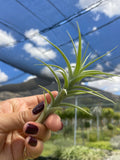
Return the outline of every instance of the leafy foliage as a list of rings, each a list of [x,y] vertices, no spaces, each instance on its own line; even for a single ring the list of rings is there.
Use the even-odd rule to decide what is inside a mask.
[[[120,118],[120,113],[118,112],[114,112],[113,118],[116,120],[119,120]]]
[[[82,111],[83,110],[79,110],[78,109],[77,114],[78,119],[90,119],[91,117],[88,113],[87,115],[87,111],[89,113],[90,113],[90,109],[87,107],[83,107],[84,110]],[[86,112],[84,112],[85,110]]]
[[[102,116],[106,118],[112,118],[114,115],[114,110],[111,108],[103,108],[102,111]]]
[[[72,146],[74,147],[70,147],[63,150],[61,151],[60,149],[60,152],[57,151],[57,155],[59,153],[59,159],[62,160],[100,160],[107,155],[102,151],[98,149],[94,149],[83,146]],[[56,154],[55,155],[56,157]]]
[[[111,123],[110,122],[107,126],[107,127],[109,130],[113,130],[114,129],[114,125]]]
[[[75,45],[72,38],[69,33],[69,36],[73,45],[74,50],[75,52],[76,60],[76,64],[73,70],[69,60],[66,56],[63,51],[50,41],[47,39],[43,37],[46,41],[50,43],[62,56],[67,66],[68,70],[69,71],[64,70],[62,67],[55,65],[50,65],[46,63],[41,60],[38,60],[43,64],[38,64],[47,66],[54,76],[56,81],[58,85],[58,94],[56,98],[54,100],[54,98],[49,90],[44,87],[40,86],[41,87],[50,94],[52,100],[50,104],[48,106],[47,101],[45,105],[46,111],[44,111],[44,113],[43,118],[41,118],[37,121],[43,122],[47,116],[51,113],[55,111],[58,107],[65,106],[76,108],[80,109],[89,114],[86,110],[84,110],[79,106],[77,106],[73,104],[67,103],[63,103],[63,100],[68,97],[74,96],[82,94],[89,94],[100,97],[101,98],[109,101],[113,103],[114,103],[112,100],[106,97],[98,92],[83,86],[79,85],[82,80],[87,77],[91,77],[104,78],[104,76],[111,77],[109,76],[113,76],[112,74],[101,72],[103,71],[93,70],[88,70],[88,66],[89,68],[93,63],[97,61],[106,55],[111,52],[112,51],[110,51],[103,55],[97,58],[91,59],[93,60],[88,61],[89,56],[90,55],[86,56],[86,50],[84,54],[82,54],[81,39],[81,35],[80,30],[78,25],[77,23],[78,29],[79,39],[78,52],[77,49],[76,50]],[[64,81],[63,89],[61,86],[60,80],[58,76],[54,70],[53,71],[53,67],[58,69],[58,73],[59,71],[63,77]],[[56,108],[53,109],[53,107],[57,107]]]
[[[106,141],[99,141],[95,142],[89,142],[87,145],[88,147],[93,148],[97,148],[111,151],[112,150],[112,146],[111,146],[110,142]]]

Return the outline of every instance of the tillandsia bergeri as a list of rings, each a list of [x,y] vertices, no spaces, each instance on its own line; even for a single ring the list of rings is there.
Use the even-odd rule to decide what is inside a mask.
[[[51,102],[52,103],[48,104],[46,98],[45,99],[44,106],[44,110],[41,115],[38,119],[37,121],[42,122],[46,119],[48,115],[54,112],[59,109],[63,106],[65,106],[77,108],[83,110],[80,106],[77,106],[73,104],[67,103],[65,103],[62,101],[68,97],[84,94],[91,94],[95,96],[97,96],[101,98],[109,101],[113,103],[115,103],[110,99],[108,98],[96,91],[87,87],[80,85],[79,85],[82,80],[87,77],[91,77],[102,78],[105,76],[109,77],[110,76],[115,76],[112,74],[106,73],[102,71],[96,70],[87,70],[88,67],[103,57],[111,52],[112,50],[97,58],[92,59],[91,61],[87,62],[90,55],[86,56],[87,48],[84,54],[82,55],[81,39],[81,35],[79,26],[77,23],[79,37],[79,41],[78,50],[76,48],[72,38],[68,32],[68,34],[71,40],[71,42],[73,46],[76,58],[76,64],[73,71],[73,67],[72,69],[70,62],[66,56],[60,48],[47,39],[43,37],[44,39],[56,49],[57,49],[64,59],[66,63],[68,70],[69,71],[64,70],[62,67],[55,65],[50,65],[38,59],[42,64],[38,64],[40,65],[44,65],[48,67],[49,69],[53,74],[58,85],[58,94],[56,98],[54,98],[51,92],[46,88],[40,85],[39,86],[49,93],[51,97]],[[53,69],[53,67],[57,68],[58,70],[61,74],[64,80],[64,84],[62,88],[61,86],[61,82],[58,76]]]

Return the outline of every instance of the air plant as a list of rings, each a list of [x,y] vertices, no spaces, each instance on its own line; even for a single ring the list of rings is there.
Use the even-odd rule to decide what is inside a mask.
[[[112,50],[108,52],[97,58],[91,59],[93,60],[88,61],[88,59],[90,55],[86,56],[87,48],[84,54],[82,56],[81,39],[81,35],[80,30],[78,25],[77,23],[79,37],[79,41],[78,50],[76,48],[72,38],[68,32],[68,34],[71,40],[71,42],[73,46],[76,58],[76,63],[74,69],[72,67],[69,60],[68,59],[61,49],[54,44],[50,41],[44,37],[43,38],[57,50],[62,56],[66,63],[68,70],[69,71],[67,71],[61,67],[56,65],[50,65],[38,59],[38,60],[42,63],[38,65],[43,65],[47,66],[54,76],[56,81],[58,85],[58,94],[56,98],[54,98],[50,90],[40,85],[39,86],[50,94],[51,98],[51,102],[52,103],[48,104],[46,98],[45,99],[44,106],[44,110],[40,116],[37,121],[42,122],[46,119],[48,115],[54,112],[64,106],[72,107],[77,108],[83,110],[80,106],[77,106],[73,104],[63,102],[63,100],[64,100],[68,97],[84,94],[90,94],[101,98],[111,102],[114,103],[112,100],[103,95],[96,91],[85,86],[80,85],[80,83],[84,78],[89,77],[104,78],[104,76],[110,77],[108,76],[113,76],[113,74],[106,73],[102,71],[96,70],[87,70],[87,68],[100,59],[111,52]],[[61,82],[58,76],[54,70],[53,67],[58,69],[64,80],[64,83],[62,87]]]

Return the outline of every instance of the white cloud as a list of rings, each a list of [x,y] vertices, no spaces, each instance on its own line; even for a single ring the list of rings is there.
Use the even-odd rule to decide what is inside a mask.
[[[120,71],[120,64],[118,64],[115,69],[114,71],[119,73]]]
[[[76,50],[78,50],[79,41],[77,41],[76,40],[75,45]]]
[[[14,47],[14,46],[16,42],[15,38],[9,33],[8,33],[5,31],[1,29],[0,30],[0,46],[13,47]]]
[[[40,30],[35,29],[31,29],[25,32],[25,36],[31,40],[31,41],[37,45],[38,46],[35,46],[31,43],[26,43],[23,48],[23,49],[31,55],[31,57],[39,58],[45,61],[47,61],[51,59],[54,59],[56,57],[56,53],[52,50],[48,50],[49,44],[49,43],[40,36],[39,31]],[[47,40],[48,38],[44,36]]]
[[[103,66],[99,64],[97,64],[95,68],[95,70],[98,70],[103,71]]]
[[[70,66],[71,64],[72,71],[74,71],[76,64],[77,63],[71,63]],[[68,67],[67,68],[66,66],[65,71],[68,72]]]
[[[41,70],[41,74],[45,75],[49,77],[54,77],[54,75],[53,74],[47,66],[43,67],[43,69]],[[57,72],[60,71],[55,69],[56,68],[52,68],[55,72],[59,78],[63,78],[62,77],[61,73]]]
[[[104,63],[107,67],[110,67],[111,66],[111,62],[107,61]]]
[[[46,75],[50,77],[53,77],[53,74],[52,73],[47,66],[46,66],[42,68],[41,73],[41,74]],[[58,71],[61,71],[59,69],[55,69],[53,66],[52,68],[55,72],[59,78],[63,78],[62,74]],[[71,63],[72,71],[74,71],[76,64],[77,63]],[[68,72],[68,68],[66,67],[63,69],[67,72]]]
[[[49,77],[53,77],[53,74],[52,76],[51,72],[48,67],[44,66],[46,67],[43,67],[41,71],[40,70],[41,74],[46,75]]]
[[[32,79],[36,78],[36,76],[32,75],[30,76],[29,76],[23,81],[26,82]]]
[[[94,21],[99,21],[100,17],[100,14],[97,14],[93,17]]]
[[[96,58],[96,54],[92,53],[90,53],[90,57],[91,59],[95,59]]]
[[[116,76],[114,76],[114,77],[102,80],[92,81],[87,83],[87,85],[93,87],[105,90],[106,91],[114,93],[119,92],[120,92],[120,77]]]
[[[112,17],[116,15],[120,15],[120,0],[111,0],[107,1],[103,1],[102,5],[99,6],[92,10],[92,12],[97,13],[95,12],[99,13],[103,13],[109,17],[111,18]],[[93,4],[97,1],[95,0],[91,0],[87,1],[83,0],[79,0],[79,4],[78,2],[77,7],[80,7],[85,8],[91,5],[92,4]]]
[[[95,25],[92,29],[92,31],[96,31],[95,34],[98,35],[100,33],[97,31],[97,27]]]
[[[8,76],[7,76],[5,72],[4,74],[4,72],[0,70],[0,83],[5,82],[8,80]]]
[[[39,58],[43,60],[48,61],[50,59],[54,59],[56,56],[55,52],[54,52],[51,50],[47,51],[45,48],[41,47],[36,47],[34,46],[30,43],[26,43],[24,46],[25,51],[27,51],[31,56],[32,57]]]
[[[14,71],[17,72],[20,70],[16,68],[15,69],[14,67]]]
[[[48,45],[49,43],[40,36],[39,31],[38,29],[31,29],[25,32],[25,36],[34,42],[38,45],[43,46],[41,47]],[[47,37],[45,36],[43,37],[47,39]]]
[[[97,27],[95,25],[92,29],[93,31],[97,30]]]
[[[113,52],[107,51],[106,50],[107,55],[105,56],[111,57],[112,53]]]

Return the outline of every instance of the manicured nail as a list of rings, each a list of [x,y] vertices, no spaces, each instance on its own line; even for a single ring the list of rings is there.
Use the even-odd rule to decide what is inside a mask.
[[[33,138],[35,137],[30,137],[29,142],[28,140],[28,144],[32,146],[36,146],[37,144],[37,139]]]
[[[38,127],[32,124],[27,124],[27,127],[25,132],[28,134],[37,134],[38,130]]]
[[[37,114],[41,112],[44,108],[44,102],[43,101],[36,106],[35,105],[35,109],[34,107],[32,111],[34,113],[32,114]]]

